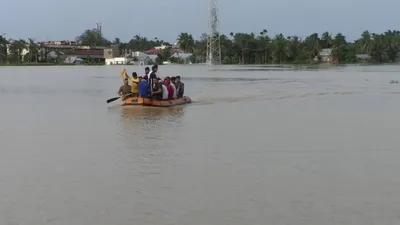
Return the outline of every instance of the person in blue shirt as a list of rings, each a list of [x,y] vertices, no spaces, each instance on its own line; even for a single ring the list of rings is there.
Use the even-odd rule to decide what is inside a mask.
[[[149,84],[146,78],[143,78],[139,84],[138,86],[139,92],[139,96],[143,98],[147,98],[148,96]]]

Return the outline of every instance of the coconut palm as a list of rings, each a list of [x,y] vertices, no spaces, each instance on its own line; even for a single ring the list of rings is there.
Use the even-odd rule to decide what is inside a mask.
[[[193,36],[191,34],[184,32],[179,35],[177,39],[179,48],[186,52],[192,53],[193,52],[193,48],[195,43]]]

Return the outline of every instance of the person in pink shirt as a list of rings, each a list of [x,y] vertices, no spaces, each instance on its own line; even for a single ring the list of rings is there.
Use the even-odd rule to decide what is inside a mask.
[[[168,91],[168,100],[172,100],[174,95],[174,91],[173,88],[170,83],[170,77],[166,77],[164,80],[164,84],[166,87]]]

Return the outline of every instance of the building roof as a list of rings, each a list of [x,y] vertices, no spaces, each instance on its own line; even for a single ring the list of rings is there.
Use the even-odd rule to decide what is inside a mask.
[[[85,61],[83,59],[73,56],[71,57],[69,57],[64,60],[65,63],[70,63],[81,62]]]
[[[148,55],[151,60],[154,61],[158,58],[158,55]]]
[[[319,54],[321,56],[330,56],[332,52],[332,49],[330,48],[324,48],[326,49],[322,49]]]
[[[193,55],[190,53],[175,53],[170,57],[173,58],[173,57],[176,58],[187,59]]]
[[[136,57],[137,61],[140,61],[151,60],[149,56],[147,55],[140,55]]]
[[[150,55],[153,54],[161,54],[163,50],[162,49],[158,49],[152,48],[152,49],[145,51],[145,53]],[[171,51],[171,53],[178,53],[182,52],[181,50],[176,48],[172,48]]]
[[[370,55],[366,54],[358,54],[357,53],[356,58],[361,59],[365,59],[363,60],[368,59],[372,58],[371,57]]]
[[[105,50],[75,50],[68,53],[71,55],[103,55],[104,51]]]

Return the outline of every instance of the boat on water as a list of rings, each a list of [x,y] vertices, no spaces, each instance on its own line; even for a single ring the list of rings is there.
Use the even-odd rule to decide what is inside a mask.
[[[120,103],[121,106],[140,105],[144,106],[163,107],[171,107],[179,105],[187,104],[191,103],[191,101],[190,97],[184,96],[185,97],[169,100],[159,100],[146,98],[136,97],[131,97],[126,99]]]

